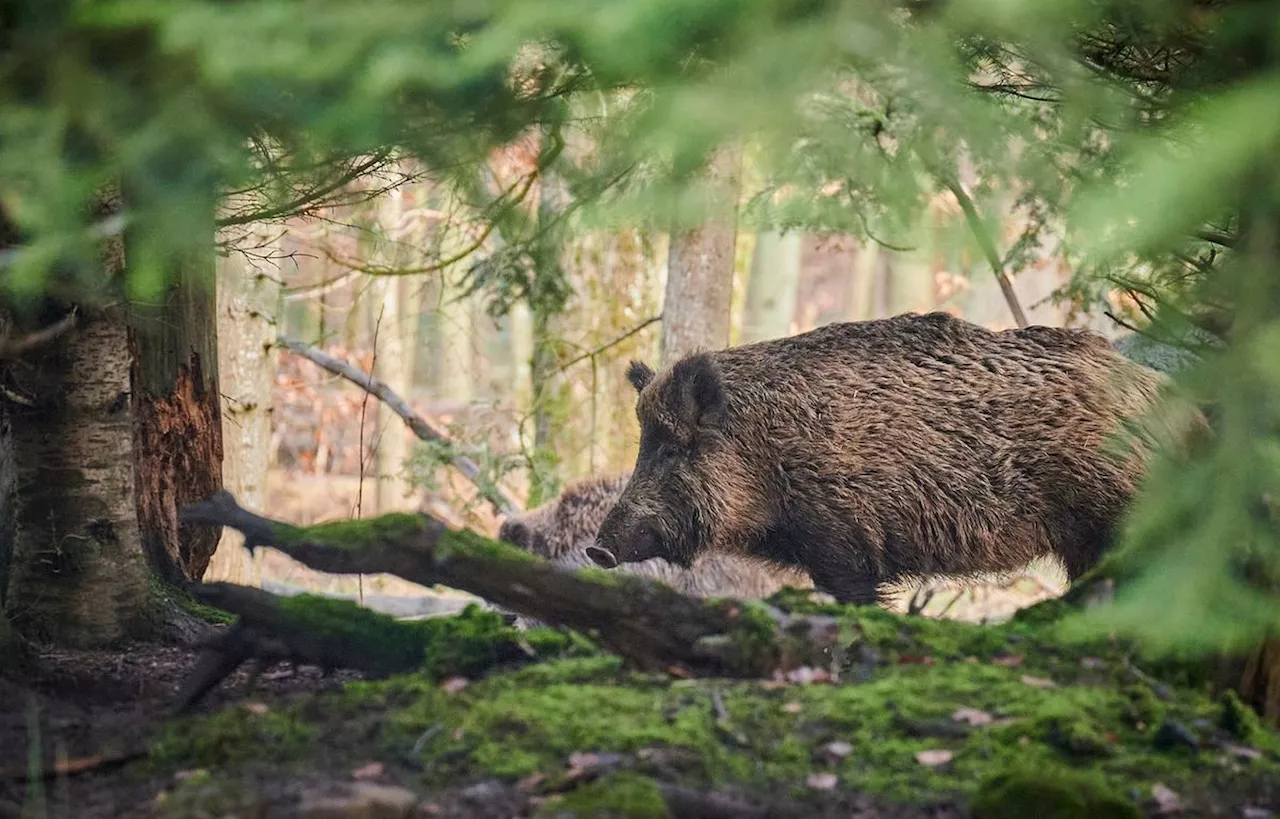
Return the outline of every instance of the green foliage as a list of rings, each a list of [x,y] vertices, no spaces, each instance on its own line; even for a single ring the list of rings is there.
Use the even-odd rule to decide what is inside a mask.
[[[1025,223],[1018,236],[999,241],[1000,266],[1016,273],[1042,243],[1059,243],[1077,274],[1059,296],[1093,307],[1118,287],[1140,303],[1141,324],[1183,330],[1193,326],[1227,342],[1178,378],[1194,400],[1216,407],[1214,443],[1183,459],[1158,458],[1120,535],[1134,578],[1089,624],[1140,635],[1160,646],[1205,650],[1255,641],[1280,619],[1280,527],[1270,510],[1280,481],[1280,286],[1276,286],[1280,200],[1275,147],[1280,138],[1280,7],[1266,3],[1184,4],[1151,0],[909,4],[905,8],[838,2],[619,0],[430,5],[385,0],[349,7],[313,0],[263,0],[253,3],[52,0],[8,9],[0,77],[0,203],[22,246],[0,250],[0,287],[10,294],[102,303],[156,293],[186,254],[207,251],[214,226],[300,212],[326,201],[349,177],[398,153],[410,153],[488,213],[500,239],[467,274],[469,286],[483,288],[496,315],[523,299],[538,325],[535,501],[553,488],[554,340],[549,321],[572,297],[557,254],[570,230],[622,222],[665,230],[702,219],[713,195],[696,173],[714,148],[735,140],[748,146],[758,184],[747,193],[746,224],[846,230],[893,244],[974,248],[975,236],[958,220],[933,225],[933,205],[967,164],[978,182],[967,192],[987,219],[1009,198]],[[538,202],[495,184],[481,168],[491,148],[537,133]],[[99,238],[124,230],[128,245],[126,281],[104,282],[97,257]],[[123,214],[94,211],[98,193],[115,184],[124,194]],[[234,193],[251,203],[215,219]]]

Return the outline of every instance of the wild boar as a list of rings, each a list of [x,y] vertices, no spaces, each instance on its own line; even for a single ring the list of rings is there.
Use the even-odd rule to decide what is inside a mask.
[[[704,554],[745,554],[809,572],[816,587],[844,602],[866,604],[878,601],[882,584],[939,576],[963,577],[1018,569],[1041,555],[1057,555],[1072,581],[1095,564],[1107,546],[1149,460],[1153,436],[1144,432],[1122,456],[1109,449],[1109,436],[1156,401],[1165,377],[1122,357],[1104,337],[1090,331],[1042,327],[993,332],[942,312],[824,326],[804,334],[688,356],[659,373],[633,360],[627,376],[638,393],[639,452],[634,472],[587,553],[603,568],[660,558],[686,568]]]
[[[601,524],[627,484],[629,474],[588,478],[568,486],[557,499],[520,515],[509,516],[500,527],[499,539],[544,557],[565,568],[579,568],[594,565],[584,550],[593,543]],[[687,595],[702,597],[733,597],[741,599],[764,599],[784,587],[811,588],[813,583],[802,573],[749,558],[709,553],[686,568],[657,559],[638,562],[625,567],[625,571],[657,580]]]

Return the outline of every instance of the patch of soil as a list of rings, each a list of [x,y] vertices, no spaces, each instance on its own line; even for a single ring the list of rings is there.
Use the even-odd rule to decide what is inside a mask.
[[[77,760],[95,756],[113,757],[144,750],[176,699],[182,685],[195,666],[198,651],[184,647],[136,643],[111,652],[58,650],[38,653],[36,666],[27,674],[0,676],[0,818],[5,818],[7,807],[31,803],[34,795],[25,775],[32,755],[38,751],[46,767],[60,759]],[[137,816],[142,805],[152,801],[162,782],[110,772],[107,767],[101,771],[46,782],[43,787],[51,802],[63,802],[67,809],[60,812],[51,805],[49,816],[103,817]],[[201,712],[251,700],[268,703],[285,697],[338,688],[343,682],[361,678],[356,672],[337,672],[325,678],[317,668],[280,665],[264,669],[249,692],[249,671],[244,666],[209,694],[200,705]]]

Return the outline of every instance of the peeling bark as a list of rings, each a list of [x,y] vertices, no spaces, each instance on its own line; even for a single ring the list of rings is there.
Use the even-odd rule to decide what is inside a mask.
[[[212,212],[210,212],[210,249],[202,259],[189,261],[176,274],[161,303],[154,305],[134,305],[130,323],[130,338],[134,361],[132,372],[135,449],[137,453],[137,515],[144,549],[151,567],[166,581],[177,584],[203,576],[222,534],[217,527],[181,527],[177,511],[183,504],[205,498],[222,488],[222,436],[216,331]]]

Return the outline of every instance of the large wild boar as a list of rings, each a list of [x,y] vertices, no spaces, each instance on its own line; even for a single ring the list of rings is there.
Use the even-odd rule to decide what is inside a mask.
[[[686,357],[660,373],[633,361],[627,375],[636,389],[641,448],[632,476],[587,553],[604,568],[658,557],[684,567],[705,553],[744,553],[808,571],[817,587],[848,603],[875,603],[881,584],[938,575],[962,577],[1018,569],[1041,555],[1057,555],[1072,580],[1097,563],[1147,464],[1152,439],[1148,435],[1124,458],[1103,450],[1123,419],[1138,416],[1156,400],[1164,377],[1121,356],[1105,338],[1089,331],[1041,327],[993,332],[941,312],[825,326],[800,335]]]
[[[599,527],[627,484],[629,474],[587,478],[567,487],[558,498],[535,509],[505,519],[499,531],[499,539],[544,557],[565,568],[578,568],[594,565],[584,550],[593,543]],[[733,597],[741,599],[763,599],[786,587],[811,588],[812,584],[806,574],[747,557],[721,554],[706,554],[687,569],[657,558],[630,564],[623,571],[657,580],[685,594],[701,597]]]

